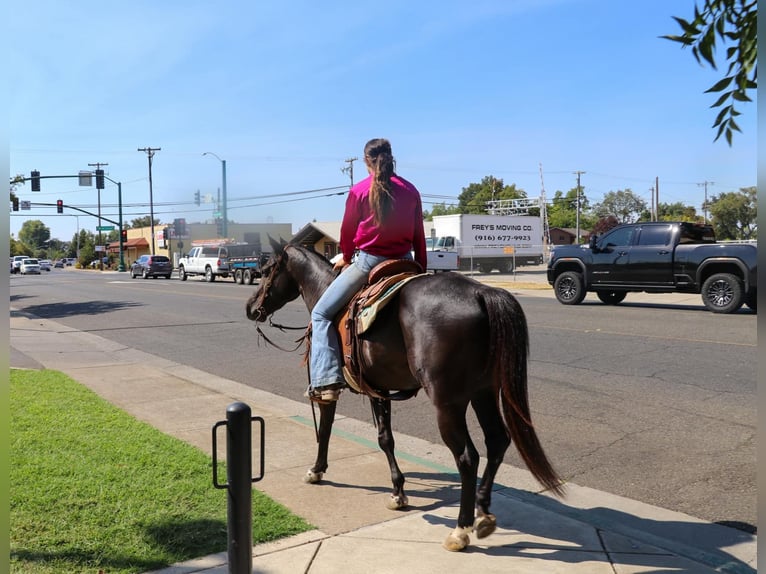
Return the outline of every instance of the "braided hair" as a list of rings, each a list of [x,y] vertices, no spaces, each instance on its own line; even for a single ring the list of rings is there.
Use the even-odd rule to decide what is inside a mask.
[[[372,171],[372,181],[369,193],[369,204],[374,217],[374,221],[378,225],[382,224],[392,209],[393,198],[391,192],[391,178],[394,174],[395,164],[390,143],[387,139],[381,138],[371,139],[365,146],[364,151],[365,162]]]

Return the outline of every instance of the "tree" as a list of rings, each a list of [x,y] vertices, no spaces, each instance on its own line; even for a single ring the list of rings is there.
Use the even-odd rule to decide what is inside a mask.
[[[721,108],[712,127],[719,127],[714,142],[723,134],[731,147],[733,130],[742,132],[734,118],[740,114],[734,107],[735,102],[752,102],[747,91],[757,89],[757,0],[705,0],[701,12],[695,4],[694,18],[690,21],[677,17],[673,17],[682,29],[682,35],[666,35],[661,38],[681,43],[683,47],[692,46],[692,53],[699,64],[704,64],[703,60],[717,71],[715,52],[717,40],[723,44],[730,42],[734,44],[726,49],[726,60],[729,65],[725,76],[704,93],[721,93],[720,98],[710,107]]]
[[[139,218],[133,219],[129,227],[134,228],[151,227],[151,216],[144,216]],[[156,226],[160,225],[160,220],[155,218],[154,223],[155,227]]]
[[[603,218],[609,215],[614,215],[620,223],[632,223],[638,220],[641,216],[642,212],[646,210],[646,202],[636,195],[629,189],[623,190],[611,191],[605,195],[603,201],[595,206],[594,209],[598,216]]]
[[[687,205],[679,201],[674,203],[660,203],[657,207],[657,219],[660,221],[677,221],[702,222],[701,216],[697,215],[696,210],[693,206]],[[651,220],[651,213],[646,209],[641,215],[640,220],[645,221]]]
[[[718,239],[729,239],[742,240],[757,239],[757,199],[756,186],[741,188],[739,192],[725,192],[713,197],[710,203],[710,209],[713,225]]]
[[[527,198],[526,192],[516,188],[515,184],[508,185],[504,185],[503,180],[492,176],[485,176],[480,183],[472,183],[462,189],[462,193],[458,196],[460,213],[475,214],[483,214],[487,213],[487,203],[492,200],[513,199]]]
[[[550,227],[568,228],[576,228],[577,224],[577,208],[578,188],[574,187],[565,194],[558,189],[555,193],[551,205],[547,208],[548,221]],[[590,212],[590,207],[589,202],[584,193],[584,187],[581,187],[579,192],[580,212],[580,229],[590,229],[595,223],[596,219]]]
[[[597,221],[592,230],[592,235],[601,235],[614,228],[620,225],[620,223],[615,216],[611,215],[604,218],[601,218]]]
[[[440,203],[434,203],[430,212],[426,210],[423,215],[425,220],[432,221],[434,216],[447,215],[460,213],[460,208],[452,203],[448,207],[445,202]]]
[[[44,225],[43,221],[37,220],[28,220],[23,223],[18,235],[20,241],[30,247],[35,251],[41,248],[47,243],[50,238],[50,229]]]

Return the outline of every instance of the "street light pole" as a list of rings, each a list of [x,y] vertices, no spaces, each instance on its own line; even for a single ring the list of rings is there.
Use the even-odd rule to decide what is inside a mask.
[[[202,156],[211,155],[220,161],[222,166],[222,198],[221,205],[222,227],[222,235],[225,239],[228,237],[227,216],[227,188],[226,165],[226,160],[221,159],[218,155],[212,152],[204,152]]]
[[[161,148],[154,148],[148,147],[146,148],[138,148],[137,151],[143,152],[147,153],[148,158],[149,174],[150,207],[151,244],[151,250],[153,256],[155,253],[155,234],[154,225],[153,202],[152,175],[152,162],[155,150],[160,152]]]

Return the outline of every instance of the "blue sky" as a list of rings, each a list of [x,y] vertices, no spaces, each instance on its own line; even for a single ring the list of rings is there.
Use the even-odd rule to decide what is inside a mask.
[[[740,105],[742,134],[737,134],[731,149],[723,140],[713,143],[714,95],[704,93],[722,74],[697,64],[690,51],[658,36],[679,31],[671,16],[692,17],[694,0],[471,0],[358,2],[191,0],[112,2],[39,0],[13,3],[10,44],[10,174],[70,175],[101,161],[110,179],[121,181],[125,221],[149,214],[148,159],[138,148],[157,147],[152,169],[154,215],[163,222],[211,220],[215,204],[194,205],[194,192],[216,197],[221,186],[221,163],[207,152],[226,160],[229,219],[239,223],[290,222],[295,232],[309,221],[340,221],[344,203],[343,187],[349,184],[346,159],[361,156],[365,141],[376,136],[391,140],[399,173],[419,187],[427,210],[432,202],[456,200],[463,188],[491,174],[526,191],[530,198],[575,188],[578,169],[585,195],[594,204],[610,191],[630,189],[648,202],[657,176],[661,202],[685,202],[701,210],[706,180],[710,195],[756,185],[756,104]],[[22,200],[54,204],[56,200],[96,212],[97,189],[78,186],[75,179],[42,180],[42,192],[33,194],[29,182],[17,191]],[[53,207],[11,213],[10,232],[16,235],[25,219],[41,219],[58,239],[69,240],[78,228],[95,231],[97,220],[89,217],[57,216]],[[110,183],[101,193],[102,214],[116,219],[117,188]],[[356,161],[355,181],[364,176],[362,161]]]

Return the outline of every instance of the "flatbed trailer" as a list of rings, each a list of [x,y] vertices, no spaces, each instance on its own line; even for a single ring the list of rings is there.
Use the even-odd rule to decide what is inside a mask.
[[[261,277],[261,270],[262,266],[268,259],[267,255],[262,254],[257,256],[248,256],[228,257],[229,271],[235,283],[239,284],[252,285],[256,279]]]

